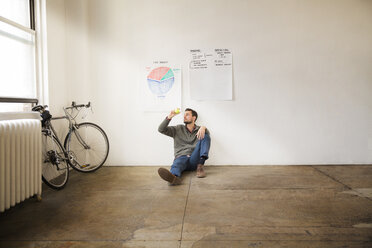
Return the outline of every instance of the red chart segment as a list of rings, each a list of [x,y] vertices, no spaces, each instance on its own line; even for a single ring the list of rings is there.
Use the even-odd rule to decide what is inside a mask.
[[[150,72],[150,74],[146,77],[149,79],[160,81],[161,81],[166,74],[167,74],[170,69],[169,67],[160,67],[156,68]]]

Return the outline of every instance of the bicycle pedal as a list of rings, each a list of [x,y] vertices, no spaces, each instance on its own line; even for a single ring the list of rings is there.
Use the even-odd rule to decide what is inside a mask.
[[[86,165],[81,165],[82,168],[85,168],[91,165],[89,164],[84,164]]]

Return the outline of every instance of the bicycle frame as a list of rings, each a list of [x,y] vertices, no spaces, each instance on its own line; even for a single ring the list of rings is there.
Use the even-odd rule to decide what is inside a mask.
[[[90,148],[82,138],[77,130],[79,125],[76,121],[75,119],[79,113],[74,117],[73,118],[72,113],[68,113],[68,109],[72,109],[72,112],[74,108],[72,107],[64,107],[63,109],[65,113],[65,116],[59,118],[66,118],[69,122],[69,131],[68,133],[69,135],[74,131],[78,140],[82,146],[86,149],[90,149]]]
[[[71,112],[70,114],[67,110],[72,109],[73,112],[74,107],[64,107],[63,109],[65,113],[65,115],[64,116],[56,117],[52,117],[51,120],[54,120],[67,119],[69,123],[68,131],[68,135],[73,135],[70,133],[74,132],[80,144],[86,149],[90,149],[90,146],[88,146],[81,136],[77,130],[79,125],[76,121],[75,118],[76,118],[78,114],[74,116],[73,117]],[[49,129],[58,142],[61,144],[65,158],[60,158],[64,160],[65,160],[69,163],[71,163],[69,156],[69,151],[67,151],[65,145],[62,145],[62,143],[57,134],[50,120],[47,124],[45,129]],[[82,166],[79,162],[72,157],[75,163],[76,163],[80,166]]]
[[[69,164],[68,153],[65,148],[62,144],[51,122],[49,120],[45,128],[43,128],[42,132],[49,132],[46,135],[54,137],[56,141],[60,144],[60,148],[61,147],[64,154],[64,158],[61,157],[60,159],[67,161]],[[55,119],[62,119],[62,117],[58,117]],[[50,131],[50,135],[49,133]]]

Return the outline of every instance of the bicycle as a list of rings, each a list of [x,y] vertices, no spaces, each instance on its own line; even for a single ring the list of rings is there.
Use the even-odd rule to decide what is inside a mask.
[[[37,111],[41,113],[42,131],[42,161],[42,181],[52,188],[58,190],[63,188],[67,183],[69,175],[69,166],[80,172],[92,172],[98,170],[104,163],[108,157],[109,149],[109,142],[106,134],[103,129],[96,124],[89,122],[77,123],[75,119],[78,116],[81,109],[91,107],[90,103],[77,105],[73,101],[71,106],[63,108],[65,115],[60,117],[53,117],[47,109],[48,105],[38,105],[32,108],[33,111]],[[69,130],[64,140],[63,146],[51,122],[51,120],[67,119],[69,123]],[[74,109],[79,112],[73,116]]]

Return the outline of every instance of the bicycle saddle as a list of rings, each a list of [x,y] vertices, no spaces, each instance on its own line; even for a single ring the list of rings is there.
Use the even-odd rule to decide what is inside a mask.
[[[43,109],[44,111],[47,106],[47,105],[42,106],[44,105],[36,105],[38,106],[34,106],[32,109],[32,111],[33,111],[41,112]]]

